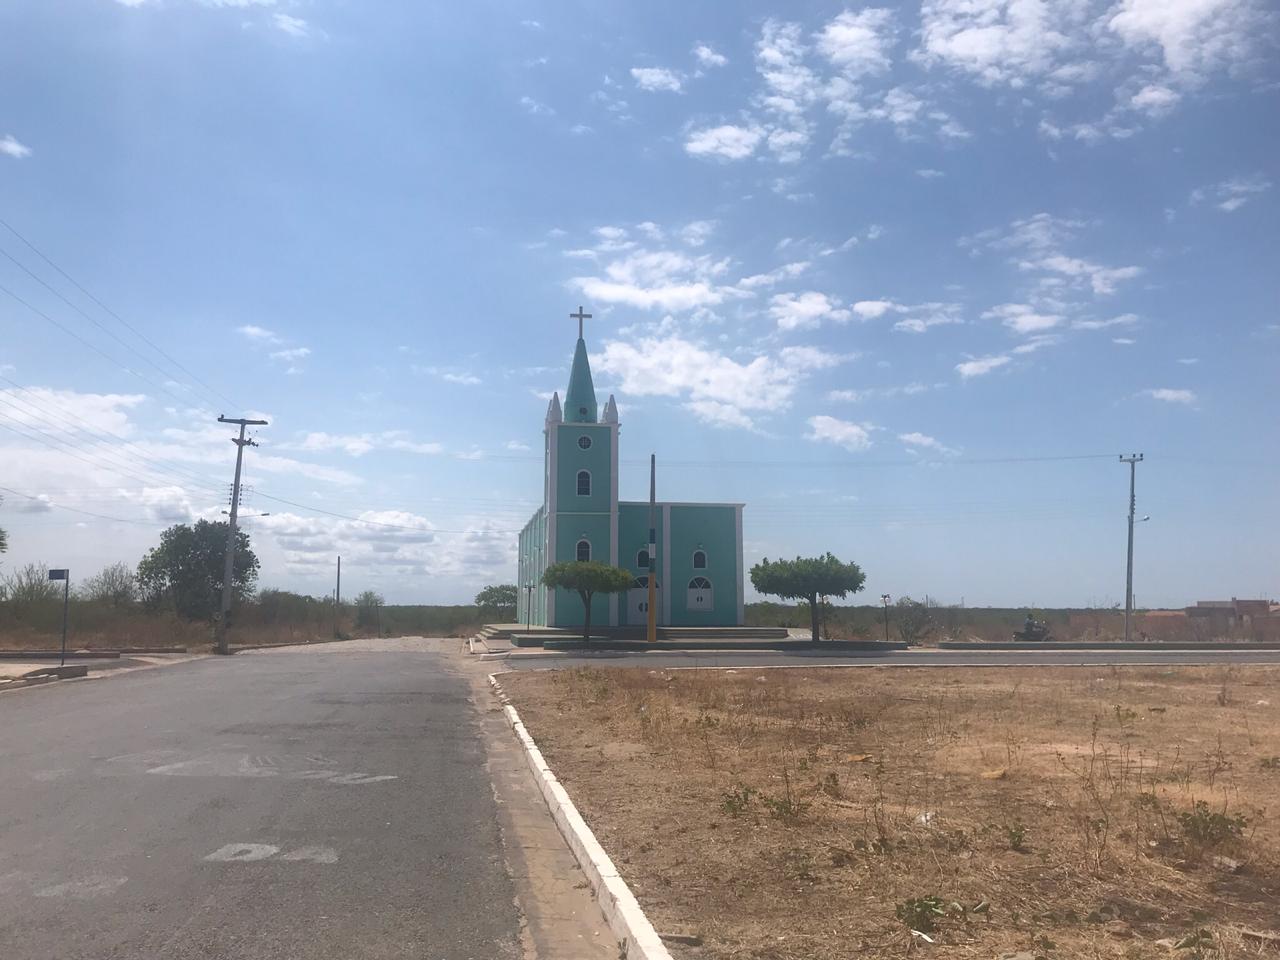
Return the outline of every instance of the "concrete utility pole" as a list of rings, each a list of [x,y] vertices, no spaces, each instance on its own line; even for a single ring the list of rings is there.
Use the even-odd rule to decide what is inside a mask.
[[[649,566],[648,579],[647,641],[651,643],[656,642],[656,484],[656,455],[651,454],[648,559]]]
[[[236,424],[240,427],[238,438],[231,438],[237,447],[236,463],[229,516],[227,540],[224,563],[224,572],[220,610],[216,625],[217,644],[216,652],[223,655],[230,654],[227,632],[232,599],[234,558],[243,452],[245,446],[257,446],[255,440],[245,438],[246,427],[250,425],[266,426],[268,422],[264,420],[229,418],[220,415],[217,422]]]
[[[1133,604],[1133,565],[1134,531],[1136,504],[1135,490],[1136,464],[1143,461],[1143,454],[1139,453],[1127,457],[1120,455],[1119,460],[1130,465],[1130,490],[1128,520],[1128,540],[1126,581],[1125,642],[1131,641],[1131,623]]]
[[[339,635],[339,624],[341,573],[341,558],[339,554],[337,558],[337,564],[335,594],[334,621],[333,634],[336,639]]]

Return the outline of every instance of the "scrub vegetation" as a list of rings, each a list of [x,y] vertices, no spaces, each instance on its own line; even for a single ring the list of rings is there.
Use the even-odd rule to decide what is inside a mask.
[[[661,932],[686,933],[702,945],[670,944],[676,956],[768,960],[920,956],[1000,958],[1280,957],[1280,837],[1276,825],[1280,787],[1280,667],[1040,668],[930,670],[925,668],[679,670],[609,669],[504,675],[503,683],[553,768]]]

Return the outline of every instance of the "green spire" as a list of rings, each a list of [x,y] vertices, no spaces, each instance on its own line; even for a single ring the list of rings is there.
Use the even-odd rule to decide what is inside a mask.
[[[584,339],[580,335],[576,345],[564,407],[564,422],[597,423],[597,403]]]

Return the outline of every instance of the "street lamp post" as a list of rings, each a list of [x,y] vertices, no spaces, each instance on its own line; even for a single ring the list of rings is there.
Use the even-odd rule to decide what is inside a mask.
[[[50,569],[47,576],[50,581],[62,580],[64,584],[64,605],[61,644],[60,666],[64,666],[66,653],[68,625],[69,585],[69,568]]]
[[[889,594],[885,593],[880,596],[884,609],[885,642],[889,642],[889,605],[891,598]]]
[[[526,583],[526,630],[531,629],[531,608],[533,585],[532,580]]]

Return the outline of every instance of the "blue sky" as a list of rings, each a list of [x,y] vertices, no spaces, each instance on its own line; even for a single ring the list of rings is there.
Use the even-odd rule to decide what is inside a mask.
[[[1108,604],[1123,601],[1127,472],[1115,455],[1140,450],[1136,599],[1150,606],[1279,593],[1276,427],[1280,319],[1276,273],[1277,15],[1247,0],[929,0],[922,5],[613,3],[358,4],[320,0],[18,0],[0,8],[0,218],[0,331],[0,479],[10,564],[36,560],[88,573],[117,558],[135,562],[165,524],[219,514],[234,455],[218,413],[269,418],[247,460],[249,529],[263,562],[262,584],[322,593],[341,552],[347,592],[372,587],[398,602],[466,601],[483,583],[515,577],[514,539],[540,491],[539,434],[549,391],[565,389],[575,329],[567,314],[583,303],[598,392],[617,394],[623,425],[623,497],[644,496],[646,455],[658,454],[661,497],[744,501],[747,559],[831,550],[867,569],[866,596],[920,594],[968,604]]]

